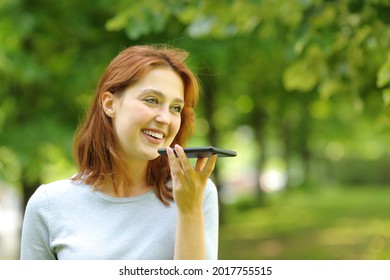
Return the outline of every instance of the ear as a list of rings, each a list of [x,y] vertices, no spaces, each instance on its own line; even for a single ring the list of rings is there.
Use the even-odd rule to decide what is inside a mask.
[[[106,115],[112,118],[115,116],[114,105],[115,101],[115,97],[111,92],[107,91],[103,93],[101,99],[103,109]]]

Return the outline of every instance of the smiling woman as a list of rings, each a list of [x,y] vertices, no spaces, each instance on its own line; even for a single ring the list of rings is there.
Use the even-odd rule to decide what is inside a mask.
[[[184,61],[188,55],[185,51],[164,47],[159,49],[148,46],[134,46],[123,51],[113,60],[107,68],[99,84],[91,107],[86,119],[75,140],[75,155],[76,161],[80,167],[80,171],[74,179],[83,179],[86,183],[101,187],[107,184],[107,175],[112,176],[111,188],[117,192],[130,184],[137,185],[135,175],[145,171],[128,172],[127,159],[120,156],[131,152],[125,148],[131,146],[126,138],[121,138],[120,132],[136,124],[132,122],[126,126],[118,126],[119,121],[123,124],[128,122],[125,113],[115,117],[115,111],[127,106],[132,120],[145,113],[146,106],[135,108],[136,104],[130,106],[131,99],[151,104],[151,98],[158,100],[162,99],[156,92],[160,92],[162,96],[170,94],[174,99],[179,98],[184,100],[183,108],[180,114],[180,127],[171,143],[164,146],[185,145],[187,139],[192,135],[194,124],[194,108],[198,100],[199,92],[199,85],[197,79],[184,63]],[[167,159],[158,157],[156,146],[151,153],[156,158],[152,161],[147,163],[148,172],[158,176],[147,176],[147,185],[156,185],[158,197],[167,204],[167,199],[172,199],[172,194],[166,184],[170,177]],[[90,149],[95,149],[88,155],[97,157],[91,162],[85,152]],[[161,116],[156,116],[156,120],[161,120]],[[169,79],[163,76],[168,74]],[[145,129],[150,127],[141,127]],[[134,145],[131,149],[135,149]]]
[[[184,88],[183,83],[179,75],[169,68],[157,68],[151,70],[136,83],[119,94],[114,94],[108,91],[103,93],[102,98],[103,109],[112,120],[113,124],[114,133],[120,145],[121,149],[119,152],[121,158],[125,160],[125,165],[137,165],[139,160],[144,161],[145,159],[152,160],[158,156],[157,149],[163,147],[169,146],[173,141],[178,132],[181,122],[181,118],[180,114],[181,108],[184,104]]]
[[[194,125],[194,108],[198,100],[199,86],[197,79],[185,64],[187,52],[167,47],[135,46],[124,50],[109,64],[100,81],[90,108],[76,135],[74,143],[74,156],[79,169],[74,177],[39,187],[27,205],[22,234],[21,259],[213,259],[217,259],[218,241],[218,202],[216,188],[209,178],[216,162],[216,156],[198,159],[194,168],[181,148],[192,134]],[[158,148],[167,148],[168,157],[159,155]],[[174,156],[171,148],[175,148],[178,158]]]

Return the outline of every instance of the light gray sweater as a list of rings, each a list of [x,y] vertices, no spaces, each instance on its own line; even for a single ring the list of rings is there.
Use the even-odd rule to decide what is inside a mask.
[[[121,198],[115,198],[95,190],[90,186],[74,182],[70,180],[61,180],[45,185],[41,185],[30,199],[27,205],[22,229],[21,248],[21,259],[64,259],[76,260],[85,259],[89,260],[152,259],[156,260],[173,259],[174,252],[177,212],[176,205],[173,201],[169,206],[165,206],[156,196],[153,191],[135,197]],[[209,179],[205,192],[204,205],[206,244],[207,259],[217,259],[218,251],[218,206],[217,191],[215,185]]]

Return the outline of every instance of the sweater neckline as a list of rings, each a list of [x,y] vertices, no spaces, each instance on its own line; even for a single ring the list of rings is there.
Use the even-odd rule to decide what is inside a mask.
[[[100,191],[96,190],[94,190],[95,195],[104,200],[113,203],[131,203],[140,201],[151,198],[154,194],[154,192],[153,190],[149,190],[148,192],[138,195],[129,197],[114,197],[106,194]]]

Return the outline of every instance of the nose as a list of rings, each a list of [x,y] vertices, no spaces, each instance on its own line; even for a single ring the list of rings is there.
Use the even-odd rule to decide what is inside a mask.
[[[159,109],[155,118],[156,121],[160,123],[165,125],[169,125],[170,123],[170,113],[169,108],[161,107],[160,110]]]

